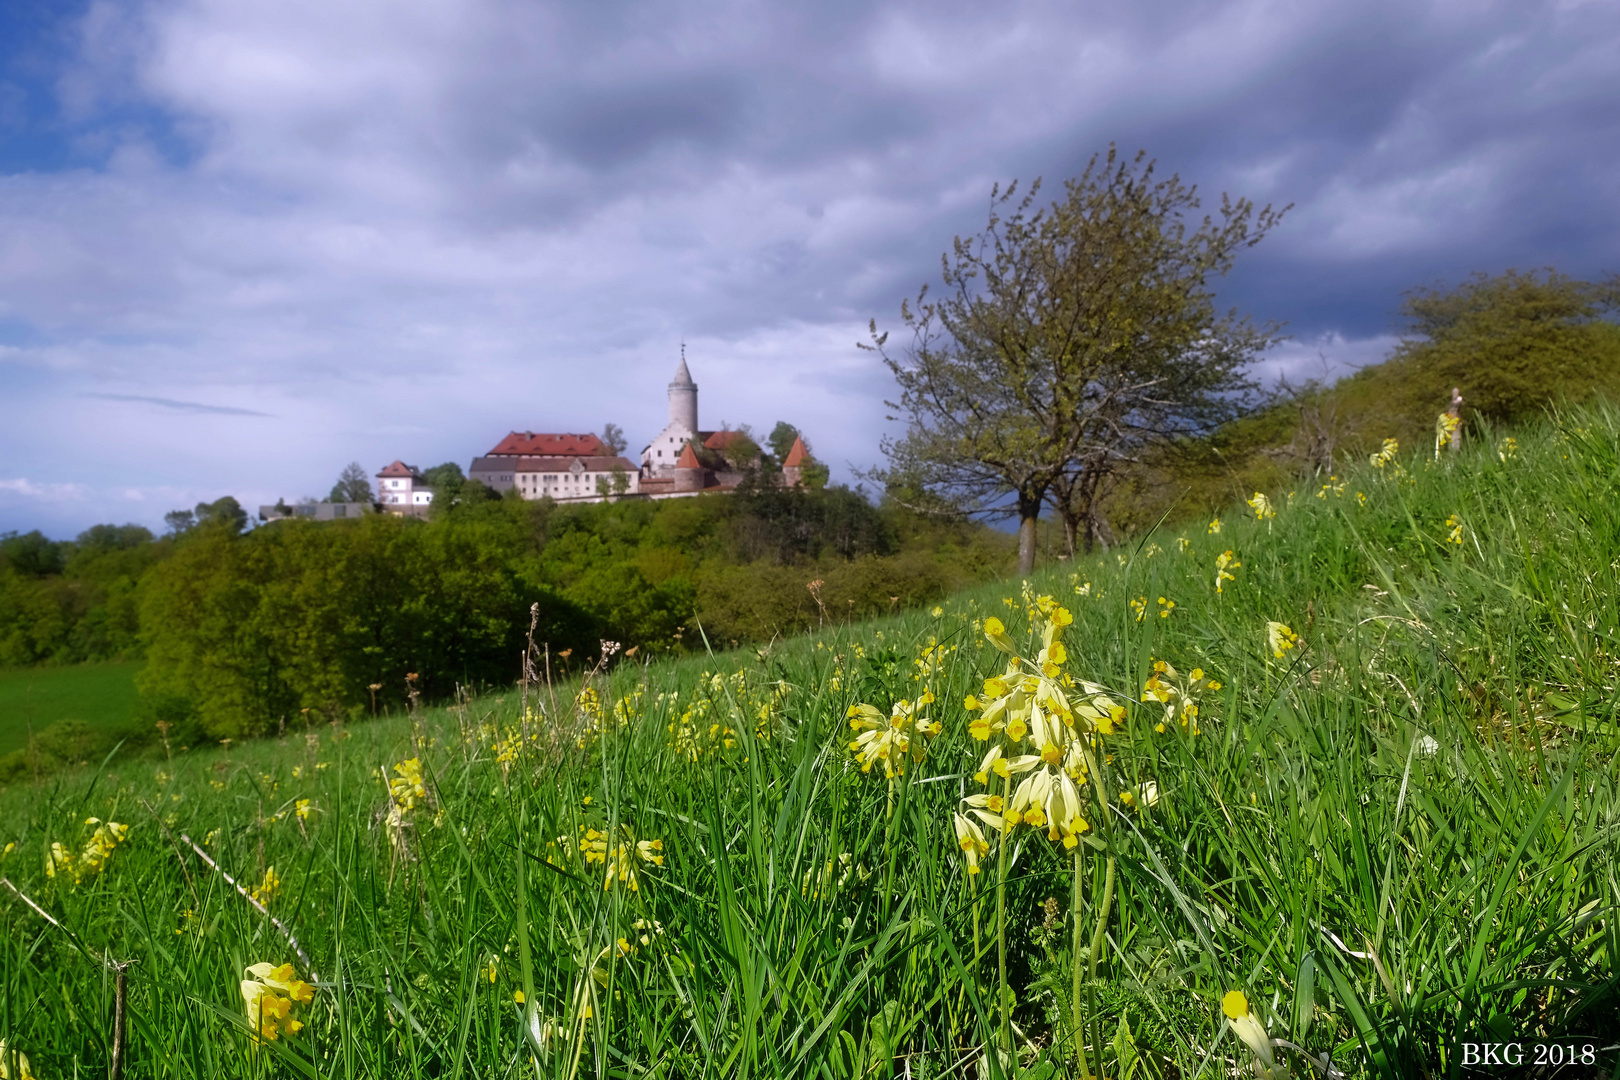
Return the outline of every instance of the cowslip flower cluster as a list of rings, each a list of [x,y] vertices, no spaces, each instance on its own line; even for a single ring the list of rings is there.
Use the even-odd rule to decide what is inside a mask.
[[[1248,506],[1252,509],[1258,521],[1267,521],[1275,516],[1275,511],[1269,499],[1264,493],[1256,491],[1252,497],[1246,501]]]
[[[1298,648],[1300,639],[1297,633],[1283,623],[1268,620],[1266,627],[1267,645],[1275,659],[1283,659],[1290,650]]]
[[[639,869],[642,863],[661,868],[664,859],[662,839],[636,841],[628,826],[621,826],[622,839],[610,845],[611,836],[594,829],[587,830],[579,845],[587,865],[597,863],[604,866],[604,891],[610,890],[616,880],[632,892],[638,892],[640,887]]]
[[[947,657],[958,649],[956,645],[946,646],[938,642],[934,635],[930,635],[927,644],[913,663],[917,670],[913,675],[913,681],[923,681],[941,672],[944,668]]]
[[[667,726],[670,747],[677,757],[695,764],[706,756],[723,755],[741,746],[739,728],[752,722],[754,741],[768,741],[775,731],[781,701],[789,691],[785,683],[759,685],[743,668],[728,675],[713,671],[700,678],[696,691],[685,701],[679,691],[659,693],[653,707],[667,710],[677,718]]]
[[[1449,412],[1442,412],[1437,417],[1435,427],[1435,455],[1437,459],[1443,449],[1450,446],[1452,438],[1460,426],[1460,418]]]
[[[1155,732],[1164,733],[1172,723],[1178,723],[1192,735],[1200,732],[1196,722],[1199,712],[1199,699],[1203,693],[1220,689],[1222,684],[1207,677],[1201,668],[1193,668],[1185,678],[1168,662],[1160,660],[1153,662],[1153,673],[1144,684],[1140,698],[1143,703],[1156,702],[1164,706],[1164,715],[1155,727]]]
[[[1217,556],[1216,562],[1217,572],[1215,578],[1215,588],[1218,594],[1223,594],[1223,583],[1227,581],[1235,581],[1235,575],[1231,571],[1242,566],[1233,550],[1229,549]]]
[[[1060,637],[1073,615],[1048,596],[1040,596],[1030,607],[1031,622],[1039,632],[1040,648],[1033,658],[1022,657],[999,619],[985,619],[983,634],[1007,658],[1005,671],[984,681],[984,699],[970,695],[965,707],[978,714],[968,726],[971,737],[991,744],[976,770],[975,781],[990,788],[992,776],[1000,778],[1002,790],[968,796],[953,820],[957,841],[966,858],[970,874],[978,872],[977,860],[989,850],[981,825],[1006,834],[1021,824],[1046,831],[1048,839],[1072,849],[1089,826],[1081,813],[1081,787],[1089,782],[1087,755],[1100,736],[1111,734],[1124,716],[1124,708],[1110,699],[1102,686],[1072,678],[1061,670],[1068,657]]]
[[[927,757],[927,742],[918,735],[931,739],[942,731],[940,720],[928,718],[922,711],[936,700],[931,691],[925,691],[919,698],[895,701],[888,717],[869,704],[860,703],[850,706],[846,715],[852,730],[858,733],[848,747],[859,762],[863,772],[870,772],[875,764],[882,763],[885,776],[889,779],[904,775],[908,757],[919,764]]]
[[[1497,449],[1499,460],[1504,463],[1517,456],[1518,444],[1516,439],[1510,436],[1499,441]]]
[[[1327,482],[1323,484],[1315,497],[1325,500],[1330,493],[1335,497],[1342,497],[1346,487],[1346,482],[1342,481],[1336,476],[1329,476]]]
[[[412,757],[394,766],[395,778],[391,779],[384,775],[395,811],[401,816],[411,811],[427,797],[421,763],[419,757]]]
[[[95,826],[95,830],[88,839],[82,852],[77,855],[59,842],[53,842],[46,856],[46,872],[48,877],[55,878],[59,873],[73,877],[75,884],[100,872],[116,848],[128,835],[129,825],[111,821],[104,822],[97,817],[89,817],[84,822],[85,826]]]
[[[252,965],[245,969],[246,978],[240,984],[249,1027],[256,1040],[275,1041],[284,1030],[288,1035],[296,1034],[304,1025],[293,1013],[293,1005],[308,1005],[313,999],[313,987],[298,979],[292,964],[283,964],[278,967],[266,962]]]
[[[267,905],[279,895],[282,887],[282,881],[277,874],[273,865],[266,868],[261,883],[251,891],[252,898],[262,905]]]
[[[1450,530],[1447,537],[1447,542],[1459,545],[1463,544],[1463,528],[1462,521],[1457,515],[1453,514],[1446,519],[1445,526]]]
[[[1386,438],[1383,442],[1381,449],[1370,456],[1369,461],[1371,465],[1381,470],[1392,463],[1399,451],[1399,441],[1393,438]]]

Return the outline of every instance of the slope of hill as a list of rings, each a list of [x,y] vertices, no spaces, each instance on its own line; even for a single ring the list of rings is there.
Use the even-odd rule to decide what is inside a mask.
[[[1191,1075],[1214,1057],[1230,1068],[1270,1054],[1304,1076],[1308,1051],[1352,1077],[1439,1074],[1462,1035],[1592,1036],[1595,1053],[1616,1043],[1616,673],[1620,655],[1620,413],[1594,405],[1497,444],[1470,441],[1459,455],[1410,450],[1223,515],[1015,585],[982,586],[913,612],[713,656],[611,661],[582,680],[546,683],[367,724],[300,722],[278,739],[186,753],[0,794],[2,871],[54,924],[9,894],[0,945],[0,1033],[46,1076],[106,1066],[115,985],[104,964],[128,960],[129,1068],[157,1075],[821,1076],[995,1074]]]

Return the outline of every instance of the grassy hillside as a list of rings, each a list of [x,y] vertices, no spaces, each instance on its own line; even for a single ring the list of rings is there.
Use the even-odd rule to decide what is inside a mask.
[[[47,1077],[107,1067],[116,984],[105,964],[127,960],[130,1076],[994,1076],[1186,1076],[1254,1061],[1239,1032],[1303,1076],[1319,1054],[1349,1077],[1440,1075],[1463,1035],[1585,1035],[1612,1047],[1617,1027],[1617,609],[1620,579],[1620,413],[1594,407],[1500,446],[1474,444],[1455,459],[1414,452],[1270,498],[1273,517],[1235,512],[1018,584],[968,590],[934,607],[707,658],[625,660],[589,677],[375,722],[295,725],[281,737],[0,792],[0,871],[56,922],[0,887],[0,1033]],[[851,707],[875,709],[862,749],[886,754],[864,771],[852,748]],[[256,1046],[246,1023],[244,977],[266,1037]],[[226,882],[227,872],[265,902],[262,912]],[[1018,801],[1043,776],[1042,801]]]
[[[37,734],[62,721],[83,724],[88,731],[117,733],[135,720],[139,703],[135,688],[135,677],[140,662],[110,662],[70,666],[0,671],[0,756],[27,745],[30,733]],[[58,735],[69,729],[57,728]]]

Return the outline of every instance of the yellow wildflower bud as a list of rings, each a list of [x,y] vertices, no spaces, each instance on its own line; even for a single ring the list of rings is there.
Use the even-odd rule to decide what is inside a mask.
[[[1007,633],[1004,625],[998,618],[991,616],[984,621],[983,630],[986,639],[996,648],[1010,655],[1016,655],[1016,648]]]

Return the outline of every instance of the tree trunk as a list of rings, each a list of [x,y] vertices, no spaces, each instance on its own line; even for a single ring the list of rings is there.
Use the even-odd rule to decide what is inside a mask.
[[[1032,498],[1020,495],[1018,501],[1020,522],[1018,536],[1018,572],[1020,576],[1027,577],[1032,573],[1036,554],[1037,524],[1042,501],[1040,496]]]
[[[1076,554],[1076,538],[1077,524],[1073,514],[1066,512],[1062,515],[1063,521],[1065,548],[1065,558],[1072,561]]]

